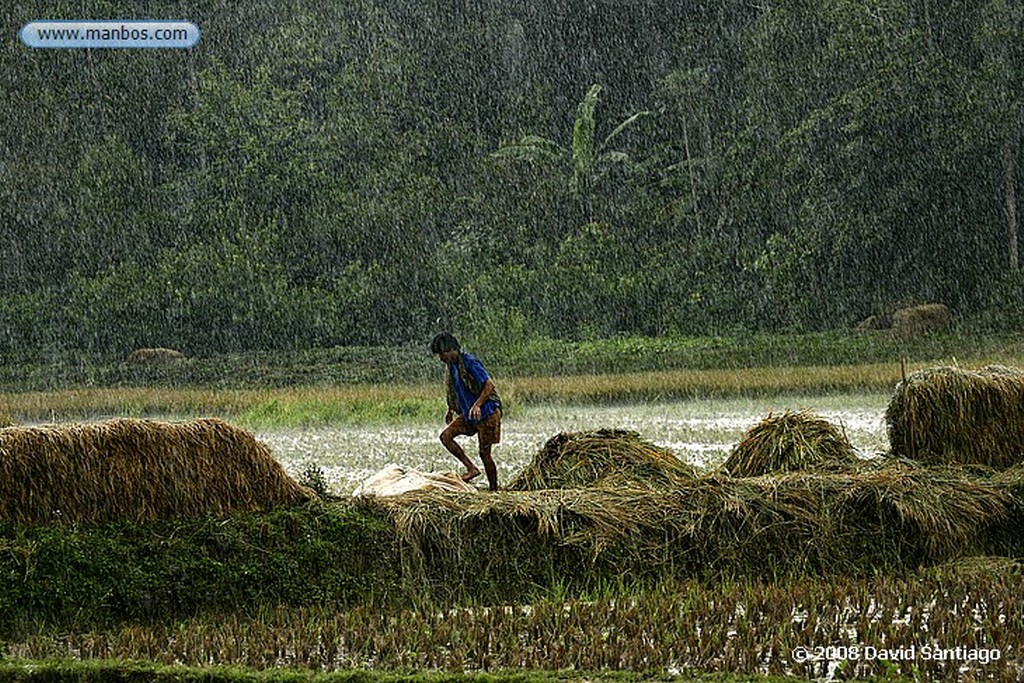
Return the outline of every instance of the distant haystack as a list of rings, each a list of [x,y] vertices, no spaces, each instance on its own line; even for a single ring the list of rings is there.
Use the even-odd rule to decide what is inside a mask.
[[[891,449],[894,455],[932,464],[979,464],[1004,469],[1024,462],[1024,371],[1016,368],[989,366],[973,371],[950,367],[933,368],[915,373],[899,384],[886,412],[886,420]]]
[[[530,490],[576,488],[658,488],[671,487],[682,481],[689,481],[695,478],[695,470],[667,450],[644,441],[634,432],[612,429],[601,429],[593,431],[559,433],[547,441],[531,462],[509,485],[509,489],[523,491]]]
[[[167,366],[185,360],[186,356],[177,350],[166,348],[143,348],[133,351],[126,360],[128,364],[138,366]]]
[[[892,329],[892,318],[888,315],[873,315],[862,320],[855,325],[854,329],[858,332],[868,332],[886,330]]]
[[[749,430],[739,444],[735,447],[724,465],[724,470],[733,477],[755,477],[773,473],[810,470],[842,470],[851,467],[858,461],[855,451],[842,430],[829,422],[808,412],[787,412],[781,415],[770,415],[757,425]]]
[[[117,418],[108,422],[10,428],[0,431],[0,520],[23,524],[50,523],[94,523],[118,520],[145,521],[164,518],[204,515],[220,516],[241,511],[252,511],[310,501],[315,495],[289,478],[267,447],[246,431],[212,418],[183,423]]]
[[[952,316],[948,307],[943,304],[925,304],[901,309],[894,312],[892,316],[892,328],[894,336],[903,339],[910,339],[934,332],[943,331],[950,327],[952,320]]]

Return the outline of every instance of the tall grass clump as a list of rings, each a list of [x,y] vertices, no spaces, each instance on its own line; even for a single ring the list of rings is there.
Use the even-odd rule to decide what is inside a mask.
[[[1024,370],[1002,366],[987,366],[974,371],[951,367],[938,367],[914,373],[899,384],[885,414],[892,455],[931,464],[979,464],[1001,469],[1024,463]]]

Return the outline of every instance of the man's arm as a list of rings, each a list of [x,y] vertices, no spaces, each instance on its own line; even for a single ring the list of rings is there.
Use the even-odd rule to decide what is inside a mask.
[[[479,420],[481,413],[481,409],[483,405],[490,397],[494,391],[495,385],[492,379],[488,378],[481,390],[480,395],[471,407],[469,413],[469,418],[472,420]]]

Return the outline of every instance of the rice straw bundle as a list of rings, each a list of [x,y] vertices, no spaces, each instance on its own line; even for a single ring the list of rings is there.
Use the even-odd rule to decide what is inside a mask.
[[[688,481],[695,476],[694,470],[668,450],[644,441],[634,432],[612,429],[603,429],[595,431],[562,432],[548,440],[530,463],[508,486],[513,490],[534,490],[560,488],[608,488],[627,487],[656,488],[671,487],[682,481]]]
[[[99,522],[118,520],[141,521],[180,516],[219,515],[305,502],[316,496],[291,480],[266,446],[245,431],[212,418],[183,423],[116,418],[107,422],[10,428],[0,431],[0,519],[21,524]]]
[[[532,491],[503,491],[489,495],[418,492],[367,502],[387,511],[403,544],[422,565],[417,571],[447,582],[454,576],[484,577],[497,551],[518,548],[516,563],[532,562],[532,571],[566,562],[570,572],[585,571],[589,562],[605,563],[631,575],[677,571],[687,574],[721,570],[749,574],[819,571],[849,572],[877,567],[910,567],[937,563],[985,549],[991,533],[1009,525],[1016,498],[1006,484],[963,467],[930,468],[893,465],[840,472],[797,472],[739,479],[712,476],[681,482],[673,489],[571,489]]]
[[[895,463],[864,471],[845,479],[837,478],[836,483],[841,484],[834,494],[845,526],[858,530],[869,530],[877,524],[877,538],[865,537],[865,543],[876,543],[889,536],[890,542],[900,544],[928,557],[939,559],[957,557],[977,546],[983,532],[999,522],[1005,521],[1016,505],[1012,489],[991,477],[992,472],[958,466],[921,467],[908,463]]]
[[[1024,372],[1016,368],[989,366],[975,371],[949,367],[934,368],[913,374],[898,385],[885,416],[892,454],[896,456],[913,459],[929,464],[981,464],[1000,469],[1024,462]]]
[[[847,468],[857,463],[858,459],[854,450],[843,431],[829,422],[806,411],[794,412],[788,411],[781,415],[771,414],[757,425],[749,430],[732,452],[724,465],[725,472],[735,477],[753,477],[775,472],[814,469],[834,470]]]

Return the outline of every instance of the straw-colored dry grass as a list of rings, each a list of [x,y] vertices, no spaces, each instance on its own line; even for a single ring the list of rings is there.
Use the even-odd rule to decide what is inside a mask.
[[[143,521],[163,518],[259,510],[311,500],[315,495],[289,478],[267,447],[246,431],[212,418],[180,423],[130,419],[117,419],[104,422],[9,428],[0,431],[0,519],[21,524],[97,522],[120,520]]]
[[[693,468],[678,459],[671,451],[642,440],[636,432],[613,429],[601,429],[596,431],[562,432],[549,439],[531,462],[509,485],[509,489],[525,491],[572,488],[656,488],[671,487],[681,482],[692,480],[696,476]]]
[[[1024,462],[1024,370],[1000,366],[988,366],[974,371],[950,367],[942,367],[916,372],[898,385],[885,415],[892,454],[930,464],[980,464],[998,468],[1006,468]]]
[[[858,458],[841,429],[807,412],[770,416],[749,432],[730,457],[724,473],[701,477],[667,451],[642,441],[635,433],[612,430],[560,434],[550,439],[506,491],[489,495],[418,493],[373,502],[388,512],[404,545],[413,549],[424,575],[447,576],[479,561],[486,567],[488,554],[513,546],[526,553],[554,552],[561,562],[602,563],[629,573],[732,571],[752,573],[847,571],[852,567],[909,566],[935,563],[981,549],[1015,519],[1022,477],[997,479],[991,469],[954,466],[925,467],[895,459],[873,464]],[[525,571],[543,571],[543,563],[533,563]]]
[[[387,511],[404,543],[428,563],[461,565],[482,548],[523,548],[527,539],[542,539],[548,548],[574,549],[582,561],[609,563],[622,571],[685,574],[721,571],[757,574],[855,571],[872,567],[907,567],[936,563],[978,550],[1016,504],[1009,485],[960,467],[929,468],[899,464],[844,472],[799,472],[741,479],[714,475],[678,483],[673,489],[570,489],[535,491],[505,491],[488,495],[421,492],[372,501]]]
[[[725,472],[735,477],[754,477],[776,472],[807,470],[842,470],[855,465],[859,460],[844,431],[826,420],[805,411],[797,412],[788,411],[781,415],[771,414],[757,425],[749,430],[733,450],[723,467]]]

